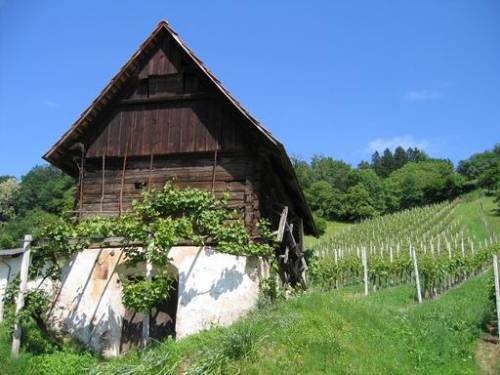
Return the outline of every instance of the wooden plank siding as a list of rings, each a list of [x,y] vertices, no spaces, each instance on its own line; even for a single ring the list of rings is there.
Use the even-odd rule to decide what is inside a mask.
[[[289,159],[283,147],[222,85],[166,23],[162,22],[65,135],[43,157],[79,180],[76,206],[82,215],[115,214],[130,208],[132,200],[140,198],[144,189],[159,188],[169,181],[180,187],[192,187],[212,191],[217,198],[225,192],[230,194],[229,207],[239,209],[248,227],[255,232],[257,220],[263,216],[275,223],[283,205],[288,205],[291,213],[296,213],[305,219],[306,230],[314,232],[314,223]]]
[[[252,187],[258,184],[258,176],[253,173],[256,169],[254,161],[245,154],[219,155],[215,169],[213,155],[209,154],[201,155],[184,154],[167,157],[159,157],[154,160],[150,169],[150,159],[138,157],[127,160],[127,164],[124,174],[122,210],[126,210],[130,208],[132,200],[141,198],[142,193],[149,188],[161,189],[168,181],[181,188],[191,187],[214,192],[215,196],[221,198],[225,192],[229,194],[228,208],[240,209],[241,214],[249,228],[254,229],[256,222],[260,216],[258,201],[258,192]],[[120,197],[123,158],[110,158],[104,172],[104,187],[100,163],[100,159],[87,159],[83,185],[82,212],[85,216],[103,213],[108,214],[118,214],[120,210],[119,195]]]

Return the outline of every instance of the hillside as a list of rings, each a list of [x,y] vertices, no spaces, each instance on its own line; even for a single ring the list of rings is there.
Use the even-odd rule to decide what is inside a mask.
[[[164,343],[142,354],[131,354],[120,359],[98,364],[96,359],[88,355],[62,353],[29,358],[26,354],[17,366],[5,363],[6,374],[22,373],[43,374],[62,373],[75,374],[90,368],[102,374],[131,373],[175,373],[174,366],[193,374],[228,373],[272,374],[283,373],[402,373],[479,373],[479,368],[474,355],[481,332],[478,326],[488,305],[488,275],[468,281],[461,287],[422,305],[415,304],[413,287],[405,286],[388,289],[364,298],[354,290],[309,293],[259,310],[247,319],[228,329],[215,329],[180,341]],[[1,350],[5,361],[8,348]]]
[[[121,373],[134,374],[173,373],[206,374],[229,373],[359,373],[480,373],[482,368],[489,366],[491,372],[499,371],[494,348],[480,344],[481,322],[490,307],[488,297],[491,273],[469,279],[463,284],[419,305],[415,303],[414,286],[403,285],[382,290],[364,297],[359,286],[337,290],[313,291],[270,305],[266,303],[244,320],[229,328],[216,328],[177,342],[169,341],[159,344],[143,353],[132,353],[122,358],[107,362],[74,350],[39,356],[22,355],[19,361],[8,360],[8,342],[3,335],[0,353],[6,373],[69,374],[90,370],[101,374]],[[500,218],[494,214],[494,200],[475,193],[462,198],[454,212],[479,240],[486,235],[480,214],[481,202],[489,226],[498,233],[500,226]],[[331,224],[327,236],[333,236],[347,229],[345,225]]]

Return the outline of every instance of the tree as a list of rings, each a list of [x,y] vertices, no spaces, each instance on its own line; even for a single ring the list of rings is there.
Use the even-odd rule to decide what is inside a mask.
[[[9,220],[15,215],[14,199],[19,186],[15,178],[11,177],[6,179],[0,179],[0,223]]]
[[[331,219],[343,219],[345,212],[343,204],[343,193],[336,189],[326,181],[323,180],[314,182],[306,192],[306,197],[313,211],[317,213],[318,216]]]
[[[375,151],[372,155],[371,163],[371,167],[374,169],[377,174],[377,175],[381,176],[381,159],[380,155],[378,151]]]
[[[407,156],[407,160],[415,163],[428,160],[429,158],[427,154],[423,151],[422,151],[417,148],[413,148],[409,147],[406,152]]]
[[[389,176],[395,168],[394,165],[394,157],[390,149],[386,148],[380,161],[380,169],[378,175],[385,178]]]
[[[428,160],[417,163],[413,162],[409,162],[402,168],[393,172],[386,181],[388,194],[393,195],[392,199],[398,203],[400,209],[438,202],[447,199],[453,198],[461,192],[463,187],[463,180],[454,170],[451,162],[443,160]]]
[[[357,168],[360,170],[370,169],[370,165],[366,160],[365,162],[364,160],[359,163]]]
[[[486,188],[494,188],[497,182],[495,176],[498,172],[498,165],[500,162],[500,144],[496,144],[492,150],[488,150],[484,152],[474,154],[467,159],[460,161],[457,168],[457,172],[473,183]]]
[[[398,169],[402,167],[408,162],[408,158],[405,150],[400,146],[399,146],[395,149],[394,154],[394,162],[393,166],[394,170]]]
[[[314,181],[317,181],[321,180],[326,181],[335,188],[345,193],[349,187],[348,182],[348,176],[351,169],[350,165],[342,161],[332,159],[334,158],[317,155],[312,158],[311,165],[311,175]]]
[[[298,157],[292,155],[291,161],[298,179],[300,183],[302,188],[305,189],[309,188],[312,182],[311,169],[310,165],[306,161],[302,160]]]
[[[370,199],[370,204],[375,210],[377,215],[385,213],[386,209],[385,198],[385,187],[381,178],[375,173],[373,169],[359,169],[357,170],[352,170],[349,176],[349,184],[352,188],[352,186],[361,185],[369,193]]]
[[[7,175],[3,175],[1,176],[0,177],[0,183],[2,183],[6,181],[7,180],[11,179],[15,179],[15,177],[13,176]]]
[[[345,197],[345,208],[347,215],[346,219],[355,221],[358,220],[370,218],[376,215],[378,213],[375,209],[371,204],[370,194],[362,185],[358,184],[349,188]]]
[[[22,177],[16,200],[16,210],[19,214],[23,214],[32,209],[39,208],[50,213],[59,214],[68,209],[72,209],[74,197],[73,196],[73,187],[74,183],[72,178],[64,174],[58,169],[52,166],[36,166],[29,171],[26,175]]]

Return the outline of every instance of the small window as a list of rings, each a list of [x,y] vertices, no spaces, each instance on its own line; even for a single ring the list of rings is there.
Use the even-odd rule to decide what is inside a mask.
[[[146,182],[135,182],[134,185],[136,190],[141,190],[148,185],[147,184]]]

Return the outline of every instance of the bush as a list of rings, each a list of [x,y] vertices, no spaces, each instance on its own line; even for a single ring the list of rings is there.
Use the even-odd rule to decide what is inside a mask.
[[[222,338],[222,353],[229,358],[235,360],[245,359],[246,360],[254,357],[258,344],[261,340],[261,336],[254,325],[248,324],[240,324],[228,330],[228,331]]]
[[[96,359],[89,353],[56,352],[51,354],[46,354],[32,357],[29,362],[28,371],[29,374],[38,375],[78,375],[84,373],[88,373],[92,367],[94,367],[96,363]]]
[[[315,215],[314,216],[314,221],[316,225],[317,230],[319,235],[321,235],[325,233],[327,226],[327,220],[319,216]]]

